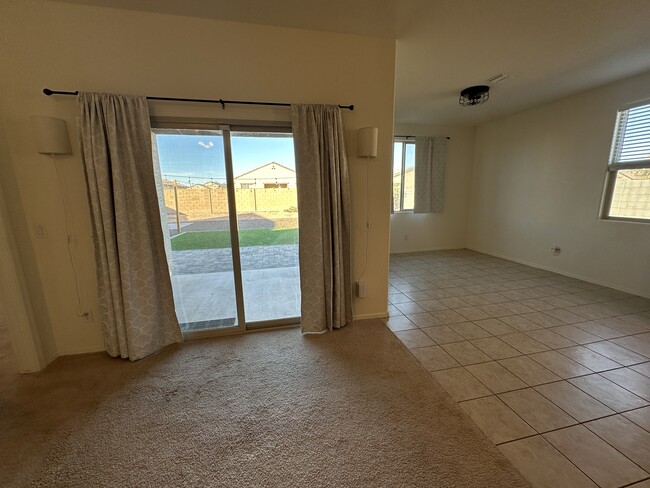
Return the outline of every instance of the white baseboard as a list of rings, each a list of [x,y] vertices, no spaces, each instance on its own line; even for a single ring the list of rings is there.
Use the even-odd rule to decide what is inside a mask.
[[[484,250],[474,247],[469,247],[468,245],[467,249],[510,261],[559,274],[591,283],[611,288],[616,290],[650,299],[649,292],[632,289],[608,282],[579,274],[569,273],[563,270],[550,266],[546,266],[505,255]]]
[[[427,252],[462,249],[467,248],[462,245],[460,246],[452,246],[434,247],[420,248],[416,249],[400,250],[394,251],[390,249],[390,254],[403,254],[410,253]]]
[[[353,320],[357,321],[358,320],[379,319],[387,318],[388,316],[388,311],[380,313],[361,314],[357,314],[353,316]]]
[[[87,347],[77,348],[73,349],[60,351],[57,357],[73,355],[85,354],[103,352],[107,350],[102,346],[89,346]]]

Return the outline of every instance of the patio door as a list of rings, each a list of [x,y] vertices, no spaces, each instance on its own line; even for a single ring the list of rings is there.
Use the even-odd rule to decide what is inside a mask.
[[[295,168],[293,157],[293,142],[290,129],[264,128],[253,129],[201,123],[158,123],[154,120],[152,134],[158,191],[177,315],[185,335],[226,333],[267,326],[299,323],[300,300],[297,246],[297,208]]]

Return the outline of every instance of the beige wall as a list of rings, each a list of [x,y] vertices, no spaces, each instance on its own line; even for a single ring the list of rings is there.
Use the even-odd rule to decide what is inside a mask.
[[[650,72],[639,76],[551,103],[485,124],[477,128],[476,147],[468,244],[470,248],[542,267],[635,293],[650,296],[650,224],[598,220],[598,215],[617,108],[626,104],[650,97]],[[562,247],[562,253],[555,257],[551,251],[554,246]]]
[[[396,253],[461,248],[466,247],[466,238],[470,181],[474,143],[474,128],[461,126],[396,125],[395,133],[399,135],[451,136],[448,152],[445,183],[445,211],[439,214],[415,214],[411,212],[397,213],[391,216],[390,248],[391,253]]]
[[[51,332],[54,351],[60,355],[103,349],[96,307],[95,270],[84,177],[78,149],[73,156],[59,160],[71,212],[72,250],[78,272],[81,304],[79,310],[92,310],[96,319],[89,323],[78,317],[74,278],[66,249],[65,217],[53,162],[36,153],[28,119],[30,115],[50,115],[66,119],[76,148],[75,100],[68,97],[46,97],[41,94],[42,87],[184,97],[355,104],[356,111],[343,113],[350,157],[353,216],[353,264],[355,277],[363,269],[365,232],[364,219],[366,190],[362,162],[354,158],[356,128],[377,125],[380,135],[379,155],[370,174],[370,218],[372,222],[367,277],[369,298],[355,301],[355,315],[380,315],[386,313],[390,185],[394,90],[394,44],[391,40],[82,6],[38,0],[4,0],[0,5],[0,40],[2,116],[9,148],[8,164],[0,166],[0,181],[5,189],[10,217],[17,229],[16,238],[28,274],[30,291],[42,327]],[[212,106],[151,102],[152,115],[288,120],[287,108],[227,108],[226,112]],[[47,239],[34,239],[34,225],[45,224],[49,230]]]

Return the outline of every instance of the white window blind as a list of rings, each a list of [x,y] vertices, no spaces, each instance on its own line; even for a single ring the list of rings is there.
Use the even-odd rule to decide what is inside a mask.
[[[643,165],[647,165],[650,161],[650,103],[619,112],[618,114],[616,127],[610,160],[610,165],[618,167],[637,167]]]

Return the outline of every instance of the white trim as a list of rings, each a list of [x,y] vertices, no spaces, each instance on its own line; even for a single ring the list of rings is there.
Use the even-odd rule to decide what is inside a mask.
[[[412,250],[401,250],[395,251],[391,250],[389,254],[405,254],[410,253],[429,252],[451,250],[456,250],[466,248],[465,244],[459,244],[461,245],[453,246],[431,247],[414,249]]]
[[[353,315],[353,321],[365,320],[372,319],[381,319],[386,318],[388,317],[388,313],[387,311],[385,312],[377,313],[359,314]]]
[[[646,298],[650,298],[650,293],[625,287],[605,281],[596,279],[582,275],[573,273],[569,273],[554,267],[545,266],[535,263],[496,253],[491,252],[474,247],[467,246],[468,249],[495,257],[511,261],[517,263],[552,272],[565,276],[581,280],[586,282],[611,288],[616,290]]]
[[[78,348],[69,349],[69,350],[60,351],[57,357],[67,356],[71,356],[83,354],[88,354],[95,353],[106,352],[106,349],[102,346],[98,346],[90,346]]]
[[[26,293],[22,268],[16,253],[16,247],[11,234],[5,211],[4,195],[0,189],[0,293],[2,305],[6,312],[7,317],[6,324],[14,351],[20,374],[41,371],[46,365],[39,336],[36,330],[36,325],[28,294]]]

